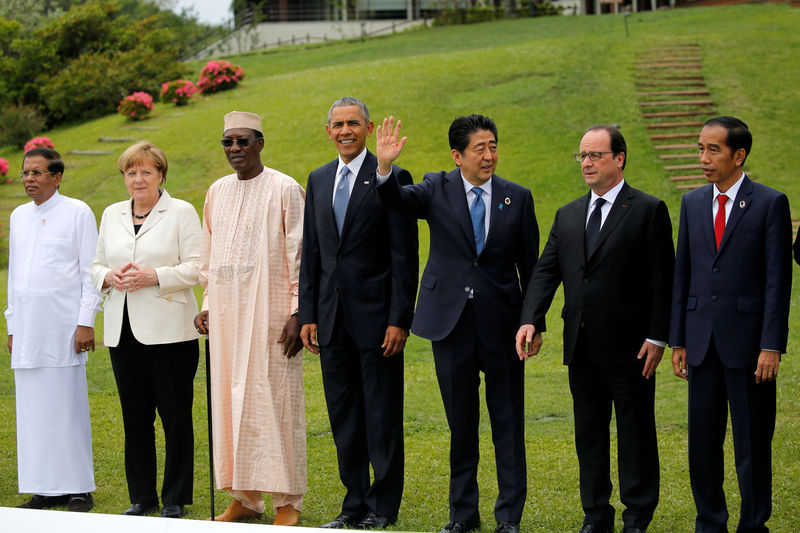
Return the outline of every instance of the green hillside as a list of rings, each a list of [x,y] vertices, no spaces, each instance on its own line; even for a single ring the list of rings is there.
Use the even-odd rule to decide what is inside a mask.
[[[100,137],[147,139],[165,150],[170,164],[167,186],[171,195],[191,201],[200,213],[208,184],[230,171],[220,144],[223,114],[235,109],[262,114],[266,140],[263,161],[305,183],[308,173],[337,155],[324,130],[328,107],[337,97],[350,95],[364,99],[375,121],[391,114],[402,119],[409,140],[398,162],[420,180],[425,171],[453,168],[446,137],[452,118],[473,112],[492,116],[499,126],[499,175],[532,188],[543,244],[556,208],[586,191],[573,156],[584,128],[599,122],[619,124],[628,142],[629,157],[625,175],[630,184],[667,200],[676,232],[680,195],[662,167],[637,104],[633,62],[642,54],[668,45],[699,44],[705,81],[719,114],[737,115],[750,125],[755,141],[746,168],[762,182],[788,193],[796,218],[800,218],[800,181],[796,180],[800,117],[800,9],[779,3],[713,8],[696,8],[635,14],[628,18],[628,37],[622,15],[537,18],[411,31],[383,38],[286,49],[229,58],[244,67],[247,77],[237,90],[201,98],[184,107],[159,104],[151,119],[134,124],[117,115],[47,133],[64,156],[67,169],[60,191],[88,202],[98,218],[106,206],[127,196],[115,160],[131,142],[99,142]],[[526,423],[530,491],[522,525],[523,531],[578,531],[582,520],[566,368],[561,365],[560,295],[554,303],[542,356],[526,363]],[[428,342],[413,337],[406,352],[406,490],[396,530],[434,531],[447,522],[448,435]],[[695,515],[686,465],[686,385],[673,377],[667,360],[658,371],[657,412],[662,468],[661,502],[649,532],[691,531]],[[792,355],[799,345],[800,311],[792,311],[790,343],[778,386],[779,415],[774,444],[774,507],[771,531],[795,532],[800,522],[800,469],[798,369]],[[115,386],[105,348],[92,355],[89,365],[98,512],[119,513],[128,506],[122,455],[122,423]],[[342,496],[322,391],[318,360],[305,353],[309,486],[300,525],[316,526],[337,516]],[[0,489],[0,505],[13,506],[24,500],[16,491],[13,374],[7,370],[0,372]],[[204,365],[196,379],[196,497],[188,518],[201,519],[208,514],[207,459]],[[492,531],[496,485],[488,417],[483,410],[480,481],[484,530]],[[0,264],[7,264],[7,215],[27,198],[18,180],[0,188]],[[733,529],[739,514],[732,448],[729,437],[726,460],[728,499]],[[0,147],[14,174],[21,166],[21,152]],[[427,236],[421,223],[420,250],[423,265],[427,250]],[[104,156],[72,155],[70,151],[112,151]],[[0,275],[0,300],[5,300],[5,274]],[[218,491],[217,508],[227,505],[227,496]],[[795,288],[792,301],[797,305],[800,292]]]

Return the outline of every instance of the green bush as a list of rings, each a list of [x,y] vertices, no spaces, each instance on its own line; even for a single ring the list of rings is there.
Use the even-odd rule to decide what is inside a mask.
[[[0,111],[0,146],[13,146],[21,150],[26,142],[44,129],[45,123],[44,119],[35,107],[24,105],[12,105],[4,107]]]
[[[117,2],[105,0],[92,0],[72,7],[68,12],[44,25],[40,30],[26,33],[15,31],[15,25],[0,23],[0,36],[5,28],[14,38],[0,37],[0,106],[18,102],[36,107],[43,115],[48,127],[93,118],[114,112],[121,98],[136,91],[158,96],[162,80],[181,78],[189,69],[178,60],[182,49],[167,25],[169,18],[161,12],[136,20],[125,14]]]

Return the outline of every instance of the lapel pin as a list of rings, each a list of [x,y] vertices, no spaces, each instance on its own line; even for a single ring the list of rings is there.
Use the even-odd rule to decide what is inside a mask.
[[[505,205],[511,205],[511,199],[508,197],[507,196],[504,200]]]
[[[365,185],[369,185],[370,182],[367,180],[362,183]]]
[[[743,199],[741,202],[740,200],[739,206],[740,208],[744,208],[746,205],[746,203]]]

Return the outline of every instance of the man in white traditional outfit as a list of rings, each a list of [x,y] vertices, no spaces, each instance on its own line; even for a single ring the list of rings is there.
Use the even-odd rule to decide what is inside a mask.
[[[228,161],[236,172],[214,182],[207,192],[203,216],[203,239],[200,263],[200,280],[205,290],[202,309],[193,322],[200,333],[209,335],[215,476],[218,488],[230,491],[234,501],[215,521],[235,521],[257,517],[264,512],[263,492],[271,493],[276,525],[297,525],[306,487],[306,442],[304,396],[298,301],[298,292],[305,191],[293,178],[262,165],[260,154],[264,146],[261,118],[255,114],[235,111],[225,115],[222,144]]]
[[[21,175],[26,194],[34,201],[15,208],[10,218],[7,321],[8,345],[15,377],[17,424],[18,480],[20,493],[31,493],[34,497],[17,507],[39,509],[66,505],[69,511],[87,512],[94,506],[92,492],[95,488],[87,384],[85,367],[89,350],[94,350],[94,323],[101,299],[91,280],[90,273],[98,235],[94,214],[85,203],[59,194],[58,190],[64,170],[60,155],[52,149],[38,148],[25,153]]]

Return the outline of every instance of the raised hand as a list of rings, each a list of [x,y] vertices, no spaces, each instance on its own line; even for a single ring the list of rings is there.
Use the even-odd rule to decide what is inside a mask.
[[[397,158],[401,152],[407,140],[407,137],[400,137],[401,126],[401,122],[398,118],[396,125],[394,123],[394,117],[392,116],[384,119],[382,124],[378,124],[376,130],[376,154],[378,161],[378,173],[384,176],[388,175],[391,171],[391,165]]]

